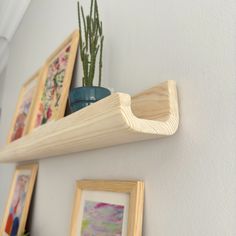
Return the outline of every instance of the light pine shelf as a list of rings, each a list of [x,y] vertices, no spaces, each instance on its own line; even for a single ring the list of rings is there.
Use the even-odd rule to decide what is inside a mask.
[[[153,139],[169,136],[175,133],[178,127],[179,120],[178,103],[176,85],[175,81],[170,80],[136,95],[131,98],[130,95],[122,93],[115,93],[108,97],[98,102],[68,116],[56,121],[44,125],[18,140],[7,145],[0,150],[0,162],[17,162],[33,160],[59,156],[89,150],[101,148],[144,140]]]

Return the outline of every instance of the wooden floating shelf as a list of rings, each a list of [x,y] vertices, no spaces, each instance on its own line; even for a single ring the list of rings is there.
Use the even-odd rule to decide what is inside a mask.
[[[84,151],[139,141],[164,137],[174,134],[178,128],[179,118],[177,93],[175,81],[167,81],[159,85],[143,92],[131,98],[130,95],[122,93],[115,93],[108,97],[100,101],[81,110],[59,120],[49,123],[38,128],[22,138],[7,145],[0,150],[0,162],[17,162],[41,159],[55,156],[59,156]]]

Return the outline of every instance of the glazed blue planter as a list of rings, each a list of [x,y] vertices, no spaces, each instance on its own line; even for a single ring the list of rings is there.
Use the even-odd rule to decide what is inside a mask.
[[[106,88],[93,86],[91,87],[83,87],[73,88],[70,92],[69,96],[69,100],[70,112],[72,113],[81,109],[106,97],[110,95],[112,93]]]

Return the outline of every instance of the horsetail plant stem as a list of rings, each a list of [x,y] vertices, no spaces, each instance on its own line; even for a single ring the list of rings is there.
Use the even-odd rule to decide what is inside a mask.
[[[100,20],[97,0],[91,0],[90,10],[90,14],[85,16],[83,7],[81,6],[79,1],[77,2],[78,14],[78,18],[80,37],[80,41],[79,45],[80,49],[80,55],[82,63],[83,71],[83,75],[82,82],[83,86],[93,86],[94,82],[96,67],[97,57],[99,53],[99,71],[98,86],[101,86],[102,74],[102,69],[103,65],[102,61],[103,57],[103,46],[104,42],[103,27],[102,23]]]

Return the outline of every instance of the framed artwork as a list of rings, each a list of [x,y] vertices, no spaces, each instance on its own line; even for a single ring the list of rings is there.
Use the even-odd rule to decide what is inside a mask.
[[[143,205],[144,195],[144,184],[140,181],[114,181],[92,180],[83,180],[77,182],[77,189],[73,213],[72,217],[71,232],[70,236],[92,236],[96,235],[103,236],[142,236],[142,230]]]
[[[38,164],[33,164],[29,165],[23,165],[16,167],[16,168],[11,188],[3,220],[2,225],[0,231],[0,236],[21,236],[25,230],[25,226],[30,205],[31,199],[32,194],[36,178],[38,168]]]
[[[79,36],[79,31],[75,31],[70,35],[48,59],[45,64],[42,75],[38,93],[32,117],[30,126],[30,130],[40,126],[54,120],[58,120],[64,116],[70,86],[77,52]]]
[[[14,116],[9,134],[7,142],[9,143],[18,139],[28,133],[30,122],[35,101],[39,82],[41,73],[41,70],[38,70],[22,87],[18,100],[16,111],[14,115]]]

